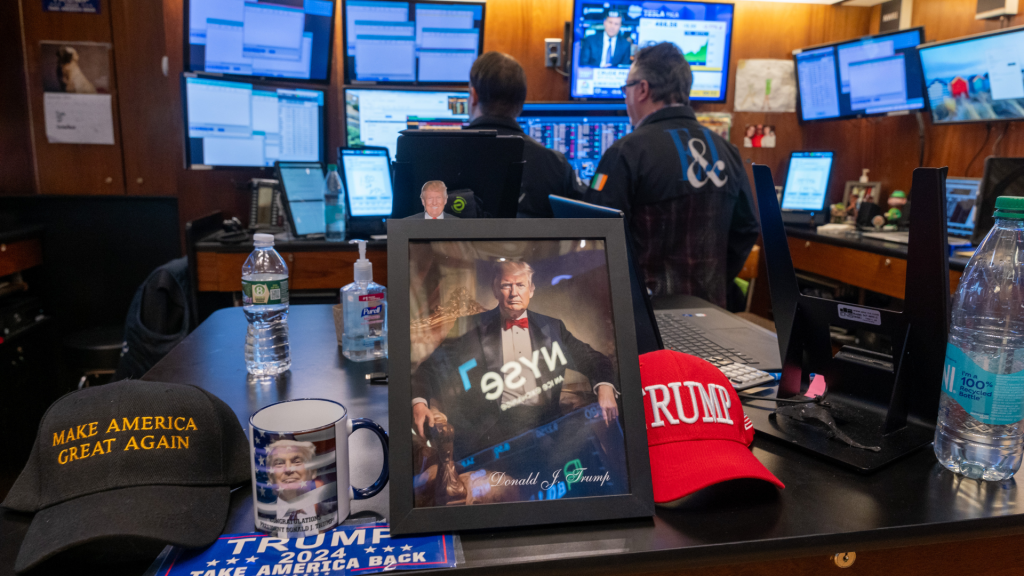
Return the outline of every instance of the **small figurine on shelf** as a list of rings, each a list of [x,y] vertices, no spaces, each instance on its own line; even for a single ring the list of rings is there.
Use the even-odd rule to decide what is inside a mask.
[[[872,226],[876,229],[882,229],[883,225],[884,225],[886,220],[884,216],[880,215],[875,215],[870,221]]]
[[[844,223],[846,219],[847,212],[846,207],[843,203],[838,203],[830,205],[831,223]]]
[[[887,201],[890,209],[886,214],[890,224],[898,226],[906,226],[907,222],[907,217],[909,214],[909,202],[905,193],[901,190],[895,190],[889,197]]]
[[[883,228],[885,230],[897,230],[899,221],[902,217],[902,211],[898,208],[892,207],[884,214],[888,222]]]

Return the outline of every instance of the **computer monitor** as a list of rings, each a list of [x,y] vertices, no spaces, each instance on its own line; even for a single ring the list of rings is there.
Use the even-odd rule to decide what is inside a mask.
[[[358,0],[342,0],[345,43],[345,83],[468,83],[470,68],[483,47],[485,2]]]
[[[632,55],[640,48],[666,41],[674,43],[682,50],[693,72],[693,83],[690,93],[691,100],[725,102],[726,96],[734,5],[697,2],[634,2],[594,0],[575,0],[573,22],[572,68],[570,89],[572,98],[599,99],[622,99],[621,86],[625,84]]]
[[[388,150],[383,147],[368,147],[364,148],[339,148],[338,155],[347,194],[349,216],[354,219],[365,218],[381,219],[391,216],[393,203],[393,190],[390,159]]]
[[[325,82],[329,80],[334,18],[334,0],[200,0],[185,0],[185,61],[188,71],[275,78],[290,78]]]
[[[325,177],[323,166],[318,162],[277,162],[275,167],[283,194],[286,213],[294,236],[305,237],[316,234],[324,234],[326,230],[323,188]]]
[[[925,107],[923,78],[916,48],[923,40],[923,27],[866,37],[857,40],[808,48],[794,52],[801,118],[805,121],[863,117],[871,115],[904,113],[911,110],[919,110]]]
[[[323,162],[324,104],[324,91],[288,88],[202,77],[187,72],[183,78],[183,102],[185,107],[186,137],[186,165],[190,167],[272,167],[275,161]]]
[[[833,163],[833,152],[814,152],[800,151],[791,153],[783,194],[781,207],[784,223],[809,224],[811,220],[818,224],[824,224],[828,214],[827,204],[828,196],[828,186]]]
[[[618,218],[623,220],[634,317],[638,349],[640,354],[664,349],[662,337],[658,328],[651,299],[646,286],[641,277],[634,251],[633,240],[623,212],[619,210],[549,194],[549,201],[555,218]]]
[[[1024,26],[1011,28],[923,46],[919,50],[933,123],[938,124],[1024,120],[1024,82],[1021,77],[1024,66]]]
[[[346,88],[345,95],[346,142],[348,147],[370,146],[382,146],[387,148],[393,161],[396,157],[398,133],[408,128],[409,117],[461,120],[468,121],[468,91],[428,91],[413,89],[368,89]]]
[[[996,197],[1003,196],[1024,197],[1024,158],[1004,158],[990,157],[985,160],[984,171],[979,193],[977,220],[971,243],[978,246],[994,225],[994,215]]]
[[[632,131],[625,104],[617,103],[527,103],[517,120],[524,132],[548,148],[563,153],[581,179],[586,182],[592,178],[602,155],[614,142]]]
[[[981,183],[981,179],[969,178],[946,178],[946,201],[947,233],[950,235],[969,239],[973,233],[977,217],[978,208],[977,204],[979,187]]]

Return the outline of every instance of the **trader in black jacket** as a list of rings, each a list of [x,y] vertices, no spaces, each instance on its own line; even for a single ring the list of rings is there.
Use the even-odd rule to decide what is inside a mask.
[[[667,42],[643,48],[637,53],[623,88],[627,111],[635,131],[616,141],[602,156],[584,200],[624,211],[634,240],[637,259],[648,288],[655,295],[678,294],[695,295],[725,308],[727,289],[741,269],[759,233],[749,181],[738,148],[698,122],[688,100],[693,76],[687,61],[677,46]]]
[[[548,149],[524,133],[516,119],[522,110],[527,94],[527,85],[525,72],[519,63],[509,55],[493,51],[484,54],[475,61],[470,72],[469,104],[470,110],[470,129],[495,130],[501,135],[514,135],[523,137],[525,142],[523,156],[525,162],[518,208],[518,217],[535,218],[554,217],[547,197],[551,194],[577,199],[581,198],[584,187],[565,157],[559,152]]]

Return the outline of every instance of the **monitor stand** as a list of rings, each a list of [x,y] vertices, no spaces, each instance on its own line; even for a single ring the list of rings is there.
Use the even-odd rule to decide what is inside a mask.
[[[759,433],[813,452],[823,458],[868,473],[927,445],[933,440],[948,333],[949,303],[949,276],[945,213],[945,169],[921,168],[914,170],[912,196],[915,200],[915,232],[909,244],[904,312],[898,312],[807,296],[800,293],[770,169],[757,164],[753,168],[757,192],[768,279],[783,368],[779,384],[758,394],[766,399],[744,399],[745,411]],[[774,413],[785,404],[773,399],[806,400],[811,372],[823,375],[828,385],[824,399],[839,430],[855,442],[874,449],[856,448],[835,438],[823,424]],[[873,332],[891,337],[892,355],[844,345],[833,357],[829,325]]]

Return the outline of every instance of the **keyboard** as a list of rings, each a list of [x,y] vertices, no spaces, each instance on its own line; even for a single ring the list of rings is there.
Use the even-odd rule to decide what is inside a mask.
[[[747,365],[758,364],[753,358],[733,348],[726,348],[717,344],[706,337],[703,331],[689,323],[686,318],[671,314],[662,314],[656,313],[657,324],[666,348],[699,357],[711,363],[720,368],[736,363]]]

